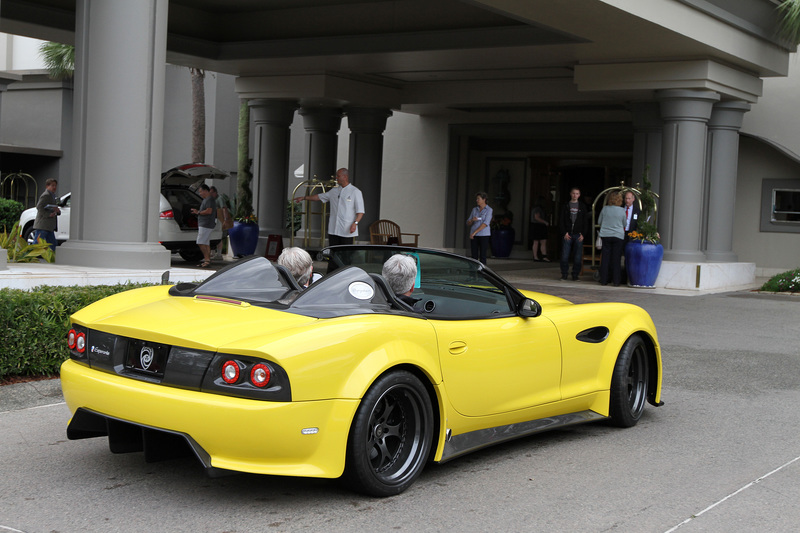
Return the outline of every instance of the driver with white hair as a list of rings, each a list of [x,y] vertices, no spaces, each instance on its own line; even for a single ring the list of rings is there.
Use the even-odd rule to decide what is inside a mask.
[[[417,273],[417,269],[416,260],[411,256],[403,254],[394,254],[384,264],[382,268],[382,275],[386,280],[398,299],[413,307],[415,303],[420,300],[411,297]]]

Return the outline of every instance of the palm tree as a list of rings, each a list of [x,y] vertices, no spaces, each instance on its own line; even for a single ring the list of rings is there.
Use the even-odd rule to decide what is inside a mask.
[[[43,42],[39,48],[39,52],[52,79],[59,80],[69,79],[73,76],[75,65],[75,51],[74,46],[55,42]]]
[[[194,68],[190,68],[192,92],[192,162],[199,163],[205,163],[205,102],[204,83],[205,73],[203,69]]]

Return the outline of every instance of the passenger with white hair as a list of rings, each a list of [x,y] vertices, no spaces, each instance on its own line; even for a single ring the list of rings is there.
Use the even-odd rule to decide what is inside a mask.
[[[416,260],[411,256],[403,254],[394,254],[384,264],[382,270],[382,275],[388,283],[391,289],[396,295],[398,299],[413,307],[418,300],[411,297],[413,291],[417,273],[417,269]]]
[[[301,248],[297,247],[290,247],[283,250],[278,258],[277,263],[288,269],[297,282],[302,287],[308,287],[311,281],[313,266],[312,259],[308,252]]]

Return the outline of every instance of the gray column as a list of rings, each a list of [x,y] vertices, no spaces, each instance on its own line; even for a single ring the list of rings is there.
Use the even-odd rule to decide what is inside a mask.
[[[269,234],[283,235],[285,224],[285,207],[287,199],[287,181],[289,170],[290,128],[293,121],[295,111],[299,106],[296,101],[288,101],[258,99],[247,102],[251,110],[251,119],[255,126],[253,144],[254,149],[253,160],[253,175],[258,185],[253,189],[258,192],[254,200],[254,210],[259,220],[259,242],[258,253],[262,253],[266,246],[266,240]]]
[[[315,176],[322,181],[327,181],[333,177],[337,169],[337,161],[338,133],[340,129],[343,113],[340,108],[321,108],[302,108],[299,113],[304,118],[304,128],[306,132],[305,161],[305,171],[306,179],[311,179]]]
[[[349,160],[348,164],[351,180],[362,192],[365,205],[365,214],[360,223],[359,240],[367,240],[369,224],[380,218],[381,184],[382,176],[383,136],[387,120],[392,114],[391,110],[375,108],[346,108],[348,125],[351,132],[349,146]]]
[[[715,103],[708,125],[708,144],[709,174],[707,198],[707,230],[705,242],[707,260],[717,262],[736,262],[737,257],[733,250],[733,237],[734,211],[738,165],[739,131],[742,125],[744,113],[750,110],[750,105],[740,101]]]
[[[305,140],[305,179],[310,180],[315,177],[319,180],[326,183],[333,178],[337,169],[337,158],[338,134],[341,124],[343,113],[340,108],[302,108],[299,113],[304,118]],[[312,215],[310,218],[311,234],[315,239],[320,236],[321,221],[319,215]],[[310,205],[312,210],[318,207],[313,201]]]
[[[676,89],[659,91],[657,97],[661,104],[661,113],[664,120],[660,192],[661,196],[658,225],[664,247],[664,260],[692,262],[705,261],[705,256],[701,249],[701,243],[707,126],[713,104],[719,100],[719,95],[713,91]]]
[[[170,253],[158,243],[159,210],[168,0],[142,0],[135,2],[124,0],[78,0],[76,8],[76,60],[74,102],[74,160],[72,187],[70,240],[56,250],[56,263],[89,266],[165,269],[170,267]]]
[[[654,192],[659,193],[660,179],[663,122],[661,118],[659,104],[655,102],[634,102],[629,105],[632,115],[634,131],[634,142],[632,168],[632,177],[630,185],[641,184],[643,175],[646,170]]]

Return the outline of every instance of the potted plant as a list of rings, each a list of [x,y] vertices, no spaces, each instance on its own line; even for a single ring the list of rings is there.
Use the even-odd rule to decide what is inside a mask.
[[[628,233],[629,240],[625,247],[625,264],[627,272],[629,286],[654,288],[663,258],[663,247],[660,243],[660,237],[656,224],[656,200],[658,196],[651,189],[652,185],[648,176],[649,167],[647,167],[642,178],[642,186],[638,189],[634,189],[641,203],[641,210],[636,230]]]

